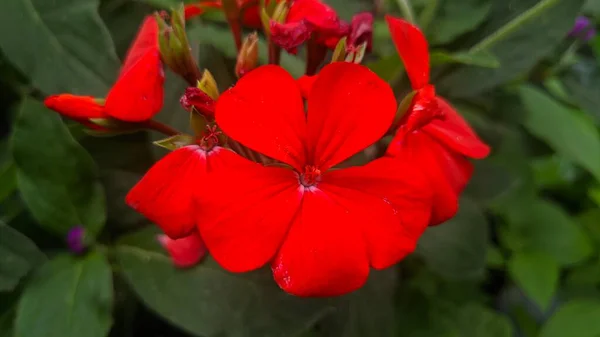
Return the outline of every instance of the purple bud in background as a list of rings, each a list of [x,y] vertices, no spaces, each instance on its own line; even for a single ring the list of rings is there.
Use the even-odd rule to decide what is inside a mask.
[[[85,233],[85,229],[81,226],[75,226],[70,229],[67,235],[66,240],[68,246],[71,251],[76,254],[80,254],[84,252],[87,248],[84,241]]]
[[[588,41],[595,37],[596,31],[594,26],[590,19],[584,16],[578,16],[575,23],[568,35],[574,38],[578,38],[584,41]]]

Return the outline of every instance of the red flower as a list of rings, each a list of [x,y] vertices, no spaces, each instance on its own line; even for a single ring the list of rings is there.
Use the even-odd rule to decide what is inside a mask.
[[[219,147],[215,147],[208,150],[204,149],[199,145],[190,145],[178,149],[168,154],[155,164],[146,174],[131,190],[126,197],[127,204],[156,224],[171,238],[175,239],[188,236],[194,231],[196,222],[194,218],[193,197],[196,190],[203,189],[207,175],[212,171],[217,170],[222,166],[226,166],[231,157],[237,156],[229,150]]]
[[[68,94],[60,94],[58,95],[52,95],[47,97],[44,101],[45,106],[63,115],[68,118],[78,121],[86,121],[92,118],[106,118],[107,116],[103,105],[99,99],[89,96],[83,96]]]
[[[256,29],[262,28],[262,23],[259,10],[258,1],[254,0],[239,0],[239,5],[242,12],[242,24],[246,27]],[[208,1],[194,4],[189,4],[185,6],[185,20],[204,14],[207,8],[215,8],[222,9],[221,1]],[[266,4],[269,4],[270,0],[266,0]],[[277,0],[279,3],[281,0]]]
[[[187,236],[179,239],[172,239],[167,236],[162,234],[157,237],[158,241],[169,254],[175,266],[182,268],[189,268],[199,263],[206,253],[206,248],[200,237],[196,231]]]
[[[387,16],[387,20],[394,43],[403,61],[412,86],[416,93],[399,129],[387,152],[389,156],[406,158],[408,157],[425,171],[436,187],[433,206],[431,225],[439,224],[454,216],[458,208],[458,197],[468,182],[472,174],[473,168],[467,158],[481,159],[489,154],[490,148],[481,141],[462,117],[444,100],[436,95],[433,86],[429,84],[429,57],[427,41],[419,29],[406,21]]]
[[[431,210],[431,187],[418,166],[391,158],[382,158],[360,167],[334,170],[335,166],[379,140],[386,132],[394,119],[396,102],[391,88],[368,69],[359,65],[342,62],[330,64],[324,67],[309,93],[307,116],[299,86],[289,74],[278,66],[263,66],[242,77],[235,86],[220,96],[216,106],[216,121],[227,135],[247,147],[287,164],[289,168],[261,166],[236,155],[236,163],[212,172],[210,180],[202,189],[198,188],[196,218],[200,234],[216,261],[229,271],[244,272],[259,268],[270,261],[275,280],[286,292],[301,296],[327,296],[344,294],[360,287],[366,282],[370,267],[381,269],[391,266],[414,250],[417,240],[427,226]]]
[[[126,122],[139,122],[151,119],[157,113],[161,110],[163,103],[163,93],[164,73],[158,43],[158,25],[154,16],[148,16],[141,27],[135,40],[129,49],[118,79],[108,94],[105,106],[107,114],[112,117]]]
[[[213,118],[214,116],[214,109],[215,102],[210,96],[200,89],[196,87],[187,87],[184,94],[180,99],[180,103],[185,110],[188,111],[193,107],[201,114],[208,117]]]

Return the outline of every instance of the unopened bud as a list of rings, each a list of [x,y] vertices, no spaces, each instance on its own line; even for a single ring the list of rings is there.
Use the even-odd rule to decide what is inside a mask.
[[[197,84],[197,88],[201,90],[214,100],[217,100],[220,94],[216,81],[213,76],[209,71],[205,69],[200,80],[199,80]]]
[[[368,12],[364,12],[355,15],[352,19],[350,25],[350,32],[348,36],[348,41],[347,45],[350,47],[357,47],[366,42],[366,52],[370,52],[372,48],[373,32],[373,25],[374,19],[372,14]]]
[[[85,252],[87,248],[88,244],[84,226],[76,226],[71,228],[67,234],[66,239],[67,246],[68,246],[70,251],[76,254],[81,254]]]
[[[159,26],[159,47],[163,61],[171,70],[184,78],[189,84],[193,85],[198,80],[200,73],[193,57],[191,51],[185,30],[184,7],[182,5],[175,9],[171,13],[170,27],[163,18],[164,14],[156,14],[155,16]]]
[[[296,22],[283,24],[279,23],[274,20],[270,20],[270,30],[271,34],[270,37],[272,42],[281,47],[291,54],[296,54],[298,46],[299,46],[305,42],[310,38],[312,31],[312,26],[305,20],[301,20]]]
[[[188,87],[185,91],[184,95],[181,97],[180,102],[184,109],[191,112],[193,108],[199,113],[209,118],[214,118],[215,106],[214,100],[205,92],[197,87]]]
[[[242,46],[242,48],[238,54],[235,70],[236,76],[240,78],[250,71],[256,68],[258,60],[258,36],[256,32],[254,32],[246,37]]]
[[[163,234],[157,236],[157,240],[170,256],[174,265],[180,268],[189,268],[199,263],[206,253],[206,246],[197,232],[190,235],[179,239],[172,239]]]

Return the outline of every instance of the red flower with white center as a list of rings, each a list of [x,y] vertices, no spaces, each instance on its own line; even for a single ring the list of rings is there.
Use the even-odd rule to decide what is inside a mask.
[[[425,171],[436,187],[431,220],[432,225],[439,224],[454,216],[458,208],[458,197],[470,179],[474,168],[467,158],[483,159],[490,153],[489,147],[481,141],[467,123],[445,100],[435,95],[434,87],[429,82],[429,55],[427,42],[423,34],[418,28],[403,20],[387,16],[386,19],[395,45],[403,61],[413,89],[416,93],[397,133],[387,151],[387,155],[393,157],[409,158]]]
[[[153,16],[147,16],[127,54],[118,79],[113,86],[105,100],[92,97],[67,94],[53,95],[48,97],[44,102],[47,107],[65,116],[92,128],[99,129],[96,125],[88,120],[95,118],[112,118],[127,122],[142,122],[150,119],[162,109],[163,99],[163,92],[164,74],[158,47],[158,26],[156,20]]]
[[[344,294],[359,288],[366,282],[370,267],[381,269],[391,266],[414,250],[418,239],[428,225],[431,211],[431,187],[421,169],[408,162],[389,158],[381,158],[363,166],[339,169],[335,166],[379,140],[391,126],[396,110],[396,100],[390,87],[364,66],[348,63],[333,63],[324,67],[309,93],[306,114],[299,86],[287,72],[278,66],[263,66],[247,74],[232,88],[220,96],[216,106],[216,121],[223,131],[231,138],[247,147],[284,163],[290,167],[267,167],[236,156],[236,162],[212,172],[208,183],[197,189],[196,223],[203,240],[216,261],[230,272],[244,272],[256,269],[270,262],[276,283],[287,292],[299,296],[328,296]]]
[[[175,239],[190,235],[195,229],[193,198],[196,190],[203,189],[210,172],[217,171],[226,166],[237,158],[236,154],[229,150],[218,146],[217,134],[214,129],[209,128],[208,133],[197,141],[198,145],[188,145],[172,151],[152,166],[145,175],[130,191],[126,197],[126,203],[131,207],[159,226],[170,238]]]
[[[187,268],[192,267],[200,262],[200,260],[206,255],[206,248],[199,235],[195,230],[190,235],[177,239],[170,239],[167,235],[161,234],[157,237],[158,241],[169,254],[175,266],[179,268]]]

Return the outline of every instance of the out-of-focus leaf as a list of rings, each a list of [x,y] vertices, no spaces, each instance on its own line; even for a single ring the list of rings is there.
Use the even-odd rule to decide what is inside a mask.
[[[40,103],[27,97],[23,102],[15,122],[11,142],[11,150],[17,169],[18,186],[22,197],[31,212],[38,222],[46,228],[63,236],[72,226],[83,225],[91,236],[99,233],[105,222],[105,195],[98,178],[98,171],[92,158],[73,138],[59,116],[46,108]]]
[[[594,118],[596,125],[600,125],[600,98],[598,94],[600,91],[600,64],[599,64],[593,60],[585,60],[576,64],[564,75],[563,79],[567,90],[581,107],[585,111]]]
[[[227,58],[236,58],[237,53],[233,39],[229,30],[225,28],[220,28],[214,25],[198,25],[194,26],[190,25],[188,32],[190,40],[212,45],[224,54]],[[287,54],[285,51],[282,51],[280,65],[293,75],[296,79],[305,73],[305,62],[295,56]],[[259,62],[262,64],[268,64],[268,49],[267,44],[263,38],[259,38],[258,44],[259,52]],[[205,67],[201,63],[199,67]]]
[[[532,161],[532,166],[534,174],[535,183],[538,188],[548,188],[564,186],[574,183],[577,177],[578,169],[573,163],[560,156],[554,155],[540,158],[537,158]]]
[[[13,324],[15,316],[17,303],[19,295],[18,292],[13,292],[6,294],[2,294],[2,301],[0,301],[0,337],[14,337],[13,330]]]
[[[521,97],[527,110],[524,123],[527,130],[547,143],[561,155],[572,160],[583,167],[591,173],[600,181],[600,136],[597,130],[591,124],[586,122],[577,112],[563,106],[539,90],[529,86],[523,86],[520,90]]]
[[[99,96],[104,95],[115,77],[119,66],[119,62],[109,33],[97,12],[99,0],[23,0],[21,1],[0,1],[0,20],[7,29],[2,29],[0,33],[0,48],[4,54],[23,74],[29,78],[34,86],[47,94],[66,92]]]
[[[469,337],[478,337],[482,336],[489,337],[509,337],[513,336],[513,330],[510,322],[508,318],[493,311],[479,304],[469,304],[455,308],[443,315],[438,315],[432,324],[426,327],[422,330],[410,335],[412,337],[450,337],[454,336]]]
[[[600,301],[594,300],[573,300],[560,308],[548,321],[543,327],[539,336],[542,337],[596,337],[600,336],[600,305]]]
[[[513,279],[529,298],[535,302],[544,313],[547,310],[558,287],[559,269],[558,264],[553,257],[544,253],[530,252],[518,252],[512,256],[508,263],[508,269],[509,273]]]
[[[202,336],[229,336],[233,337],[258,336],[295,336],[309,329],[333,309],[325,300],[298,298],[288,295],[276,286],[269,270],[262,270],[250,273],[234,274],[225,271],[210,259],[191,269],[185,270],[176,269],[168,256],[164,254],[155,239],[156,232],[152,230],[144,230],[122,239],[117,247],[117,257],[125,277],[137,294],[147,306],[172,323],[191,333]]]
[[[16,191],[17,187],[16,172],[16,168],[12,160],[7,160],[6,162],[0,163],[0,204],[2,202]]]
[[[97,253],[93,252],[81,258],[61,254],[45,264],[26,287],[19,302],[15,324],[15,337],[103,337],[107,335],[112,324],[111,312],[112,308],[113,294],[111,269],[105,257]]]
[[[460,97],[472,96],[511,80],[529,70],[538,61],[552,50],[564,37],[571,28],[576,17],[580,11],[584,0],[510,0],[508,1],[494,1],[489,18],[481,28],[476,31],[463,48],[469,48],[471,53],[490,52],[499,60],[501,67],[494,69],[469,66],[460,67],[439,82],[438,89],[443,93],[451,96]]]
[[[371,271],[368,282],[360,289],[346,296],[336,299],[336,311],[319,324],[320,337],[352,337],[393,336],[395,317],[395,308],[394,297],[397,278],[397,270],[390,268],[383,271]]]
[[[13,290],[21,279],[25,276],[36,266],[45,260],[45,256],[30,239],[4,223],[0,222],[0,292]]]
[[[367,66],[381,78],[385,81],[391,81],[396,78],[402,75],[404,71],[404,67],[402,63],[398,54],[392,54],[392,55],[385,57],[373,62],[367,64]]]
[[[327,0],[326,3],[335,9],[339,16],[343,19],[348,21],[356,14],[360,12],[371,11],[373,10],[373,1],[355,0]]]
[[[429,267],[435,272],[448,279],[465,279],[481,277],[484,271],[486,262],[486,253],[488,238],[488,224],[478,205],[464,196],[460,201],[460,207],[456,216],[442,225],[428,228],[418,243],[417,253],[423,257]]]
[[[590,238],[586,234],[578,223],[556,204],[542,199],[532,199],[525,197],[508,209],[509,234],[513,237],[516,244],[511,248],[524,252],[532,251],[545,253],[553,257],[562,266],[568,266],[579,262],[590,256],[593,250]]]
[[[460,1],[446,0],[442,0],[438,14],[432,22],[430,29],[427,30],[430,41],[433,45],[445,44],[450,42],[462,35],[473,30],[484,21],[490,12],[492,5],[492,1],[486,0],[464,0]]]
[[[497,247],[493,245],[489,245],[487,250],[486,257],[486,265],[493,268],[500,268],[504,267],[505,263],[504,257],[498,247]]]
[[[501,66],[497,58],[489,52],[472,53],[464,52],[447,53],[442,51],[432,51],[430,57],[431,57],[430,62],[432,67],[438,65],[458,63],[459,64],[470,65],[487,68],[497,68]]]
[[[123,59],[128,48],[143,21],[145,15],[150,14],[152,9],[141,2],[135,1],[109,0],[105,0],[100,3],[99,13],[111,34],[118,55]]]
[[[584,11],[590,13],[594,14],[595,16],[600,17],[600,0],[587,0],[584,7]]]

